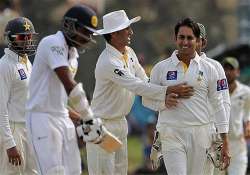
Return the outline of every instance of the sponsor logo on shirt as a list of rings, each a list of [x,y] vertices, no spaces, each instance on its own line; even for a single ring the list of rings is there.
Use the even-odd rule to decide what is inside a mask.
[[[21,80],[27,79],[27,76],[24,70],[25,69],[20,69],[18,70]]]
[[[217,83],[217,91],[219,91],[223,90],[228,89],[227,79],[226,81],[226,79],[220,79],[222,80],[218,80]]]
[[[120,76],[123,76],[124,74],[121,70],[117,69],[116,70],[115,68],[114,73]]]
[[[59,55],[63,56],[64,52],[65,49],[62,47],[56,46],[52,46],[51,49],[51,51],[57,54],[58,55]]]
[[[177,71],[168,71],[166,77],[167,80],[177,80]]]

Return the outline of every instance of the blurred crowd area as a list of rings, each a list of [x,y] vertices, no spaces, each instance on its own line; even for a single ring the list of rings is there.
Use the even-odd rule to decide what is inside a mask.
[[[28,17],[33,22],[40,39],[46,35],[56,32],[60,26],[61,20],[64,13],[67,9],[75,4],[80,3],[86,4],[90,6],[97,12],[99,19],[99,28],[102,28],[102,16],[107,13],[115,10],[124,9],[130,18],[140,15],[142,20],[131,27],[134,31],[131,45],[137,54],[138,58],[143,60],[146,68],[150,73],[150,68],[158,61],[165,58],[174,50],[174,26],[178,20],[188,16],[192,18],[196,21],[204,24],[207,30],[208,42],[207,51],[211,51],[209,56],[214,57],[219,60],[222,57],[215,57],[225,52],[227,48],[233,47],[244,40],[250,41],[244,31],[250,30],[247,14],[250,14],[250,8],[244,5],[245,1],[249,3],[248,0],[227,0],[227,4],[222,0],[193,0],[191,3],[187,0],[129,0],[125,1],[121,0],[32,0],[0,0],[0,51],[2,54],[4,45],[3,30],[8,20],[18,15]],[[95,64],[100,53],[103,49],[105,42],[101,36],[96,36],[97,44],[91,49],[81,56],[80,63],[80,68],[76,77],[79,81],[88,83],[83,83],[85,89],[89,94],[93,94],[94,84],[94,74]],[[242,65],[250,65],[250,61],[244,55]],[[248,56],[249,48],[245,48],[243,53]],[[232,53],[243,54],[242,50]],[[249,78],[245,77],[244,80],[249,82]],[[244,16],[244,20],[239,20]],[[250,72],[249,69],[245,72]],[[244,71],[242,75],[244,76]]]

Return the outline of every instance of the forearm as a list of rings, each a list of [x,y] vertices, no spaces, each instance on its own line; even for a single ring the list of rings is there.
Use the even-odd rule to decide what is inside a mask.
[[[220,133],[220,136],[223,142],[227,142],[227,144],[229,139],[228,138],[228,133]]]
[[[85,121],[89,120],[93,118],[93,113],[91,109],[88,101],[84,89],[83,91],[82,84],[80,83],[78,84],[77,84],[71,92],[70,91],[68,102],[69,106],[78,113],[80,114],[81,119],[83,119]]]
[[[150,98],[161,101],[165,100],[166,92],[167,87],[162,86],[155,84],[144,82],[141,80],[135,80],[137,81],[126,84],[123,84],[124,87],[133,92],[137,95],[141,95],[139,96]]]
[[[166,108],[165,105],[165,101],[156,100],[148,98],[142,97],[142,103],[144,106],[149,108],[155,111],[160,111],[165,109]]]
[[[220,133],[220,136],[222,140],[223,144],[223,146],[227,153],[228,152],[229,154],[229,141],[228,134],[226,133]]]

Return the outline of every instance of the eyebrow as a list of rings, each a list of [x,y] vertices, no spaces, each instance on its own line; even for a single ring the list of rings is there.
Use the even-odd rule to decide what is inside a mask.
[[[176,36],[179,38],[182,39],[188,38],[186,39],[191,40],[195,38],[194,36],[190,35],[184,35],[180,34]]]

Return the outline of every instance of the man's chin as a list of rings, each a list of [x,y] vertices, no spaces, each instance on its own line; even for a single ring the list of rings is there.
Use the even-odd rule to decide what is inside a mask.
[[[193,51],[187,50],[186,49],[184,50],[179,51],[180,54],[185,55],[193,55],[195,53]]]

